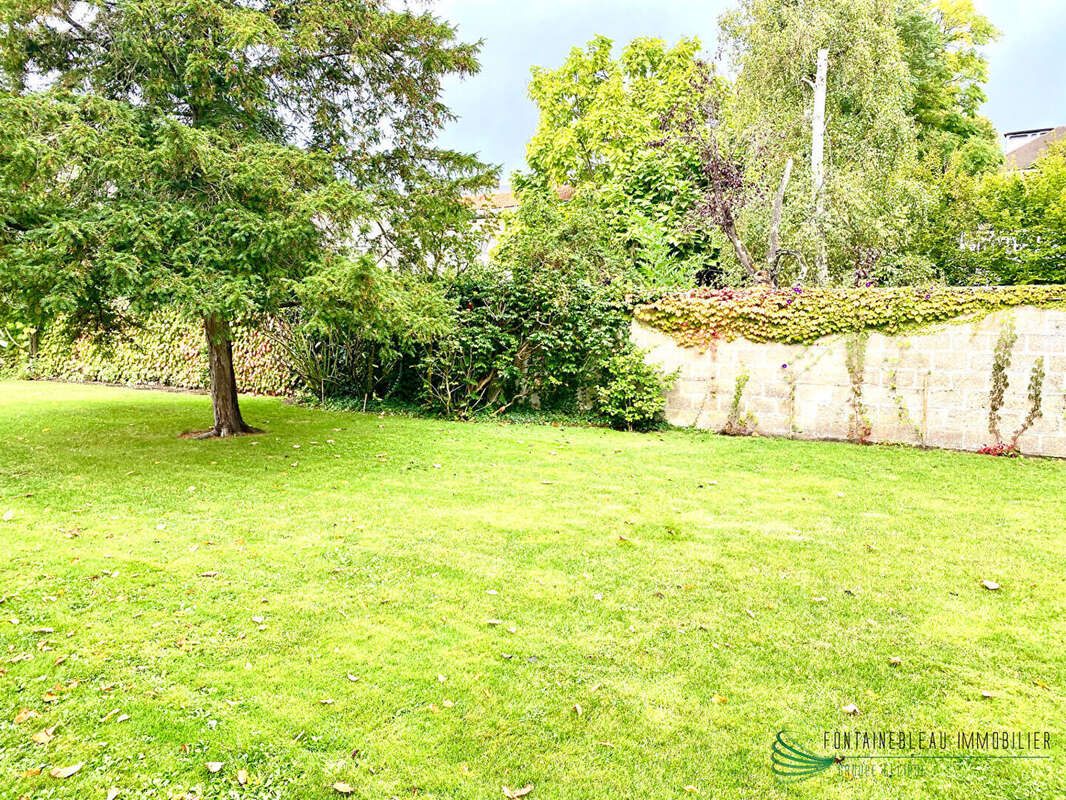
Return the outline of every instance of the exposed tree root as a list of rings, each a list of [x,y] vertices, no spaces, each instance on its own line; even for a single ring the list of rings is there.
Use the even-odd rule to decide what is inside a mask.
[[[188,431],[181,434],[179,438],[197,440],[219,438],[226,438],[234,436],[252,435],[265,433],[265,431],[245,424],[237,432],[228,427],[219,428],[215,427],[201,431]]]

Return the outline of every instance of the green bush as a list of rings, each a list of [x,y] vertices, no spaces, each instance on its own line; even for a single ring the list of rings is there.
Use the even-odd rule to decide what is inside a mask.
[[[660,426],[664,420],[663,416],[665,397],[677,375],[664,376],[656,367],[647,363],[639,350],[629,348],[607,358],[602,364],[603,372],[602,383],[593,390],[594,408],[612,427],[629,430],[649,430]]]
[[[583,397],[600,382],[603,358],[619,349],[626,340],[630,318],[625,299],[633,277],[632,260],[612,234],[599,209],[578,201],[564,205],[546,195],[525,194],[522,207],[490,266],[454,278],[447,294],[456,309],[453,330],[425,347],[416,368],[420,381],[418,398],[425,408],[465,418],[483,411],[500,413],[513,407],[530,406],[553,410],[580,411]]]

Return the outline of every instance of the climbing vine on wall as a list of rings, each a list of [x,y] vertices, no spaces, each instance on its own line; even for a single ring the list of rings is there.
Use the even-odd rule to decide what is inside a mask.
[[[1043,356],[1037,358],[1031,371],[1027,396],[1030,410],[1008,442],[1003,440],[1000,427],[1004,397],[1009,385],[1008,371],[1012,360],[1012,351],[1018,337],[1013,323],[1008,322],[1001,331],[994,350],[989,401],[989,431],[993,439],[993,443],[981,449],[980,453],[1003,456],[1013,456],[1018,454],[1018,440],[1042,415],[1043,386],[1045,375]]]
[[[56,331],[43,337],[39,354],[24,367],[28,377],[138,385],[161,385],[192,389],[206,389],[209,382],[204,335],[201,327],[163,312],[149,316],[142,325],[109,342],[97,342],[84,338],[71,343]],[[268,336],[258,330],[240,329],[234,341],[234,359],[239,390],[258,394],[279,395],[291,394],[299,381]]]
[[[869,336],[866,331],[850,334],[846,341],[846,368],[848,372],[851,392],[850,396],[851,414],[848,435],[849,440],[858,443],[866,443],[871,435],[872,429],[863,400],[863,381],[865,370],[866,347]]]
[[[743,371],[736,378],[733,397],[726,423],[722,431],[725,435],[742,436],[750,434],[755,426],[755,418],[749,413],[741,414],[741,403],[744,390],[750,378],[749,372]]]
[[[990,313],[998,309],[1026,305],[1041,306],[1066,306],[1066,286],[1026,286],[1001,287],[859,288],[822,289],[797,287],[788,288],[704,289],[664,296],[655,301],[635,307],[635,318],[672,336],[681,345],[706,349],[716,341],[743,337],[755,342],[809,343],[826,336],[873,330],[894,333],[956,318]]]

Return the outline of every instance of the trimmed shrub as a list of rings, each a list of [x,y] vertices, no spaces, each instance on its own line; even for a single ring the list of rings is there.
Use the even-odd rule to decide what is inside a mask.
[[[665,376],[655,367],[647,363],[639,350],[628,348],[606,359],[602,364],[603,376],[600,384],[593,390],[594,408],[613,428],[645,431],[661,426],[664,421],[664,404],[666,395],[676,378],[676,374]]]

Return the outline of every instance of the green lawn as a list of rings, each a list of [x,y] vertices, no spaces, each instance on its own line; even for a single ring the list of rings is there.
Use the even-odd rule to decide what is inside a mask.
[[[0,797],[103,798],[111,786],[124,798],[331,798],[335,781],[350,783],[357,798],[502,798],[501,787],[535,786],[529,800],[596,798],[1051,798],[1066,795],[1066,463],[838,444],[727,438],[685,431],[640,435],[568,427],[474,424],[310,410],[267,399],[244,399],[245,418],[269,432],[233,440],[188,441],[175,434],[209,424],[210,402],[202,396],[68,385],[0,382],[0,513],[13,512],[0,526]],[[849,777],[836,769],[799,784],[777,785],[770,770],[770,746],[782,727],[807,749],[823,752],[824,730],[1038,730],[1052,733],[1050,760],[926,761],[917,777]],[[48,771],[84,762],[77,774],[55,779]],[[38,745],[30,736],[54,726],[54,740]],[[40,715],[15,724],[21,708]]]

